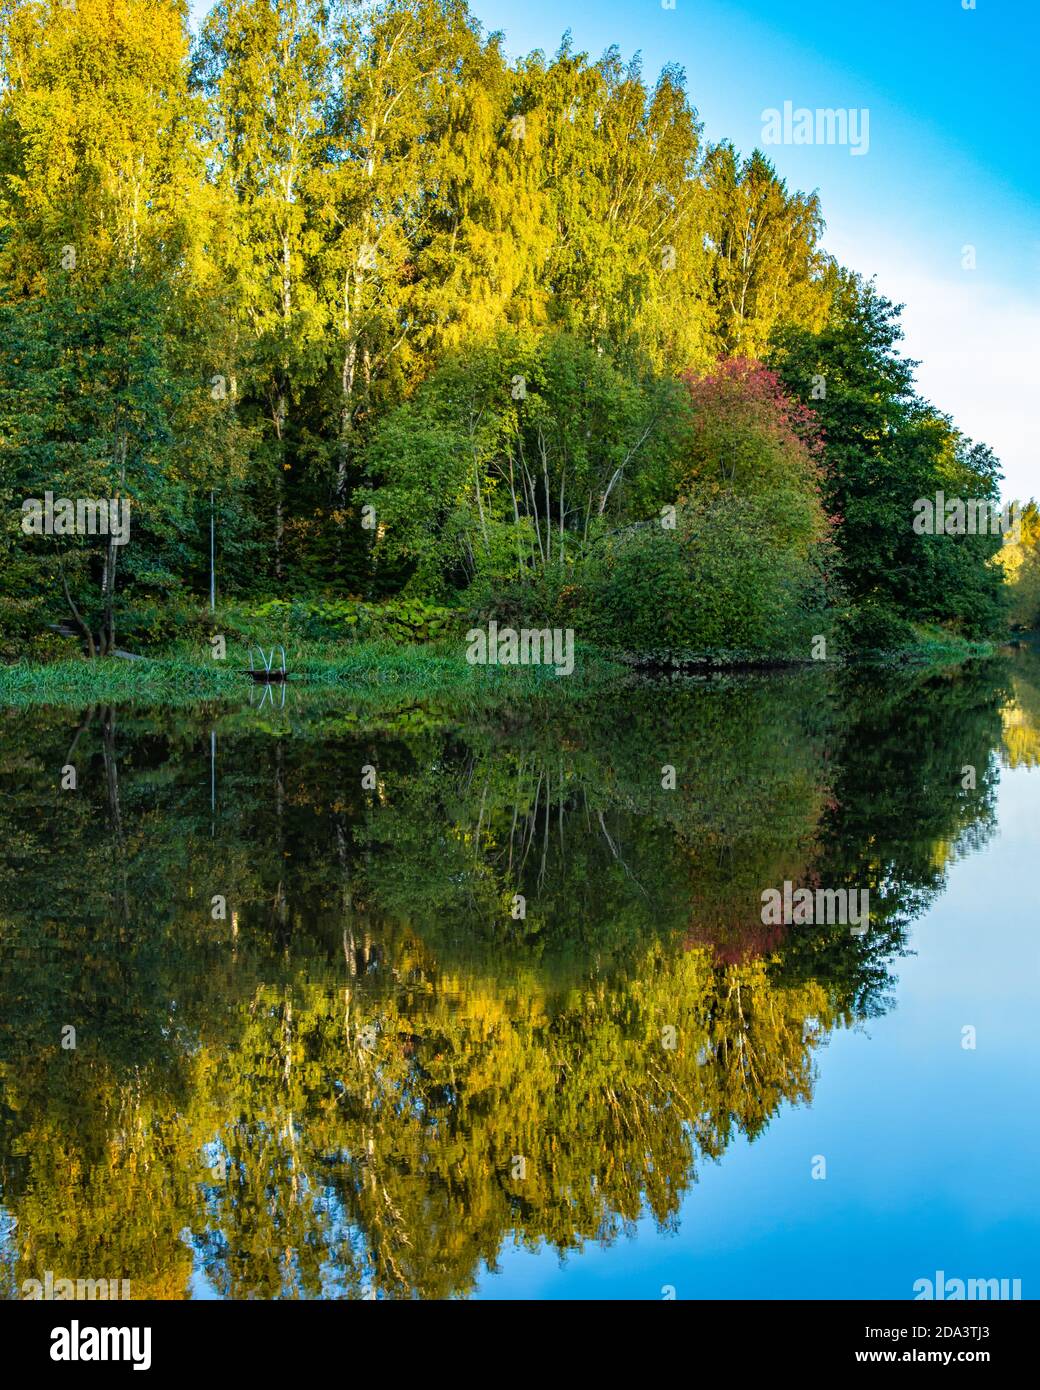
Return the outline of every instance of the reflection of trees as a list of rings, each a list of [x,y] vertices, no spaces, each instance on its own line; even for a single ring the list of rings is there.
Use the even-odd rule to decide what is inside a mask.
[[[775,968],[783,979],[813,978],[828,983],[834,998],[855,1017],[875,1013],[886,1007],[890,984],[889,961],[905,949],[908,927],[945,887],[947,865],[955,856],[981,847],[993,832],[997,769],[994,754],[1001,737],[1000,710],[1006,678],[1005,664],[999,661],[965,667],[953,673],[892,674],[883,681],[866,681],[856,668],[848,673],[842,693],[843,725],[831,767],[833,794],[819,828],[819,851],[813,862],[813,875],[822,885],[870,888],[871,929],[865,937],[850,939],[841,927],[792,933]],[[975,768],[975,787],[962,785],[966,766]]]
[[[811,1100],[814,1048],[833,1026],[884,1007],[892,955],[905,948],[906,926],[942,887],[946,860],[989,831],[1003,692],[1001,667],[942,677],[891,677],[835,693],[802,677],[639,699],[558,726],[375,743],[323,724],[320,736],[253,735],[237,716],[224,722],[217,814],[210,820],[207,720],[169,714],[160,721],[96,711],[77,733],[54,711],[0,731],[0,976],[5,1004],[0,1030],[0,1183],[18,1225],[0,1274],[12,1287],[48,1268],[60,1276],[131,1277],[136,1296],[182,1297],[194,1261],[224,1295],[274,1297],[324,1293],[463,1294],[508,1239],[565,1250],[619,1235],[643,1214],[672,1226],[702,1156],[719,1157],[737,1132],[753,1138],[783,1103]],[[871,888],[876,927],[863,939],[825,926],[762,936],[760,890],[785,879]],[[58,768],[71,759],[81,771],[79,792],[58,791]],[[64,1023],[78,1028],[76,1052],[60,1049]],[[377,789],[361,790],[361,766],[378,768]],[[978,789],[961,788],[964,763],[978,767]],[[210,916],[212,894],[227,897],[227,920]],[[662,765],[676,766],[676,789],[661,788]],[[527,897],[525,918],[510,915],[514,893]]]
[[[285,1033],[286,1000],[272,995],[255,1008],[244,1036],[243,1065],[221,1067],[220,1110],[254,1117],[251,1127],[226,1127],[231,1182],[214,1197],[213,1223],[222,1237],[205,1252],[215,1279],[229,1292],[277,1292],[286,1279],[285,1249],[302,1249],[290,1221],[306,1210],[320,1236],[310,1276],[296,1270],[302,1289],[317,1292],[319,1257],[343,1230],[334,1260],[340,1281],[357,1290],[372,1285],[395,1296],[444,1296],[468,1290],[482,1259],[492,1264],[507,1232],[532,1247],[544,1238],[563,1252],[589,1239],[608,1240],[648,1209],[661,1224],[673,1223],[699,1153],[721,1154],[735,1129],[753,1136],[783,1100],[809,1099],[812,1051],[803,1027],[808,1016],[826,1017],[826,998],[817,987],[779,991],[768,985],[762,965],[715,967],[704,952],[653,953],[641,982],[589,986],[558,999],[480,989],[459,995],[457,981],[426,977],[392,993],[350,999],[346,1023],[333,995],[321,987],[297,995],[293,1009],[297,1034],[284,1058],[276,1043]],[[272,1221],[263,1196],[277,1187],[284,1193]],[[676,1028],[675,1051],[663,1046],[663,1028]],[[526,1160],[523,1178],[513,1175],[516,1157]]]
[[[372,847],[378,869],[369,884],[373,902],[391,916],[408,920],[442,951],[452,949],[455,922],[466,919],[468,948],[481,941],[500,952],[520,947],[524,960],[620,959],[630,946],[683,931],[690,940],[721,946],[732,937],[762,937],[760,893],[764,885],[803,870],[827,792],[821,774],[820,700],[816,683],[801,681],[729,686],[695,697],[680,694],[655,705],[646,695],[597,715],[595,723],[529,733],[509,743],[474,739],[394,769],[377,814],[367,817],[361,837]],[[525,917],[516,921],[509,908],[516,893],[525,899]],[[675,788],[662,787],[662,768],[675,767]]]
[[[69,1061],[56,1055],[6,1078],[23,1181],[14,1181],[23,1247],[17,1281],[33,1268],[130,1275],[136,1291],[175,1296],[187,1273],[187,1252],[175,1236],[185,1226],[208,1277],[225,1295],[267,1297],[374,1288],[396,1296],[446,1296],[469,1289],[482,1260],[493,1264],[508,1233],[530,1247],[545,1239],[562,1251],[615,1236],[647,1210],[663,1225],[672,1225],[700,1153],[719,1156],[735,1131],[754,1137],[782,1101],[809,1100],[815,1037],[805,1020],[828,1021],[826,995],[817,985],[779,990],[769,984],[763,962],[719,967],[706,951],[651,951],[637,978],[570,989],[556,997],[525,989],[466,988],[423,964],[422,947],[403,945],[394,958],[397,987],[360,989],[302,978],[241,993],[185,1060],[186,1095],[173,1095],[157,1072],[117,1075],[100,1060],[81,1070],[72,1095],[62,1087]],[[523,1179],[513,1175],[517,1155],[527,1163]]]
[[[1012,696],[1003,709],[1003,737],[1002,762],[1011,768],[1040,766],[1040,646],[1035,639],[1024,644],[1016,653],[1012,668]]]

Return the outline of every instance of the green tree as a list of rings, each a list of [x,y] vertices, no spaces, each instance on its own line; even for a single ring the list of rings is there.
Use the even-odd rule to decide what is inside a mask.
[[[1018,529],[1008,531],[998,558],[1005,574],[1010,591],[1010,622],[1017,628],[1033,630],[1040,627],[1040,509],[1032,498],[1028,503],[1013,502],[1013,515],[1018,516]]]
[[[238,355],[228,368],[232,398],[243,417],[258,422],[260,446],[254,464],[261,493],[273,502],[274,575],[283,575],[285,520],[285,475],[292,470],[292,408],[306,382],[320,376],[323,362],[323,316],[313,268],[317,247],[313,187],[324,144],[324,112],[331,95],[330,57],[325,7],[314,0],[227,0],[215,7],[204,23],[194,55],[193,82],[208,103],[211,172],[229,232],[224,241],[221,268],[231,287],[231,306],[238,325]]]
[[[574,335],[556,332],[530,340],[504,335],[492,345],[449,357],[409,402],[389,414],[372,435],[368,458],[375,489],[369,494],[385,534],[380,546],[391,562],[415,566],[415,584],[436,589],[481,578],[495,585],[551,575],[561,584],[584,547],[613,520],[646,513],[668,489],[668,461],[684,417],[683,393],[678,385],[596,349]]]
[[[818,334],[791,326],[776,333],[771,359],[787,386],[818,415],[826,441],[823,495],[836,521],[842,579],[851,599],[865,614],[878,613],[916,621],[949,621],[975,637],[992,631],[1002,615],[1001,571],[991,562],[1000,544],[999,535],[923,535],[914,530],[915,503],[943,491],[949,496],[997,502],[999,471],[991,451],[964,438],[948,419],[915,395],[913,371],[916,364],[900,355],[899,309],[860,278],[847,273],[841,280],[828,323]]]

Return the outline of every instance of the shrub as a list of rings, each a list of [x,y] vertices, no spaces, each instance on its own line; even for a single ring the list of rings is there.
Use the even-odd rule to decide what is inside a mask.
[[[584,575],[581,636],[612,649],[693,654],[711,651],[772,656],[809,653],[812,636],[823,630],[824,584],[813,557],[799,555],[777,541],[768,508],[749,500],[717,495],[710,501],[684,503],[677,511],[675,529],[667,529],[657,522],[642,523],[607,541],[589,564]]]
[[[456,612],[416,598],[400,597],[378,604],[370,604],[355,598],[333,599],[268,599],[258,604],[238,606],[229,611],[227,626],[241,638],[260,642],[302,640],[322,641],[384,639],[405,644],[433,641],[446,635],[457,622]]]
[[[873,599],[867,599],[849,611],[843,621],[841,635],[844,643],[852,652],[866,654],[898,650],[909,646],[915,641],[915,633],[912,624],[905,618],[883,602]]]

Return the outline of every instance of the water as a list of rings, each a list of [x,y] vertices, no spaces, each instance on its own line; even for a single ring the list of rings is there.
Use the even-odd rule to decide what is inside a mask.
[[[0,724],[0,1283],[15,1298],[29,1279],[129,1279],[132,1297],[912,1297],[921,1278],[1021,1279],[1024,1298],[1037,1292],[1038,891],[1031,872],[1040,842],[1040,657],[1028,650],[956,672],[775,676],[635,691],[544,723],[517,710],[508,721],[451,724],[416,709],[368,727],[340,701],[290,691],[284,708],[9,712]],[[762,924],[762,892],[784,885],[870,891],[870,926]]]

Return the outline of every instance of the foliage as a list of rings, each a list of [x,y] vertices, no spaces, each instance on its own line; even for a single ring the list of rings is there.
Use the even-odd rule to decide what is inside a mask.
[[[899,354],[899,310],[869,283],[847,274],[841,278],[828,323],[817,333],[790,326],[776,332],[771,359],[787,387],[816,412],[825,437],[824,498],[836,521],[842,583],[853,603],[871,602],[913,621],[946,621],[969,637],[986,636],[999,629],[1005,614],[1001,572],[992,561],[1001,545],[994,534],[919,534],[914,527],[916,501],[944,493],[947,498],[998,500],[999,465],[990,450],[965,438],[948,419],[915,395],[912,363]]]
[[[1040,511],[1034,499],[1026,503],[1014,502],[1012,514],[1018,516],[1018,527],[1007,534],[998,557],[1010,589],[1010,622],[1015,628],[1033,630],[1040,628]]]
[[[697,1203],[697,1175],[742,1137],[753,1142],[784,1107],[810,1102],[826,1038],[885,1012],[910,924],[941,892],[956,854],[990,834],[1009,678],[1002,662],[951,674],[854,672],[842,690],[833,672],[643,692],[521,724],[380,738],[342,722],[343,699],[280,719],[252,709],[37,711],[0,727],[0,1076],[0,1179],[18,1239],[4,1244],[0,1286],[7,1296],[41,1275],[129,1278],[133,1298],[183,1298],[201,1280],[224,1297],[461,1297],[510,1242],[564,1252],[615,1241],[640,1218],[674,1231],[682,1201]],[[761,885],[786,879],[870,886],[872,922],[866,937],[821,924],[771,936],[762,932]],[[681,774],[668,791],[646,750],[665,746]],[[74,798],[56,788],[53,771],[71,758],[82,774]],[[198,758],[216,732],[216,798]],[[977,788],[950,774],[967,762],[980,770]],[[70,1019],[78,1029],[74,1053],[59,1041]],[[525,919],[508,910],[516,891],[528,899]],[[379,771],[371,790],[357,774],[369,763]],[[1023,689],[1022,719],[1035,718],[1036,704]],[[213,893],[226,896],[226,916],[213,916]]]
[[[809,558],[800,557],[777,538],[774,513],[764,502],[721,490],[709,499],[692,500],[678,506],[674,530],[646,522],[606,541],[588,565],[581,632],[610,648],[686,657],[715,651],[736,656],[810,657],[812,636],[826,630],[821,579]]]
[[[352,640],[381,639],[394,642],[429,642],[444,637],[458,626],[457,616],[452,610],[431,604],[419,598],[403,597],[373,605],[352,599],[341,600],[299,599],[292,600],[270,599],[255,605],[236,608],[230,615],[230,630],[245,635],[256,635],[259,641],[274,635],[290,639],[321,640],[348,637]]]
[[[182,0],[77,0],[75,6],[8,0],[0,9],[0,486],[5,658],[35,643],[49,623],[72,623],[86,652],[105,653],[124,640],[151,650],[184,637],[183,615],[207,588],[211,505],[221,600],[301,602],[293,621],[316,635],[438,636],[425,617],[303,611],[311,601],[414,599],[494,616],[586,613],[590,632],[608,626],[588,605],[605,583],[605,556],[634,568],[637,526],[680,504],[703,561],[669,559],[655,537],[652,563],[686,616],[666,634],[634,618],[641,642],[716,639],[802,652],[807,614],[870,601],[907,618],[983,638],[1003,622],[1002,576],[993,536],[916,536],[909,523],[913,501],[938,489],[996,499],[998,461],[915,395],[893,306],[826,256],[819,196],[789,189],[762,154],[706,142],[680,70],[669,66],[652,81],[614,48],[593,60],[565,38],[557,52],[511,59],[460,0],[218,0],[193,41]],[[125,548],[81,536],[27,541],[16,525],[22,500],[49,492],[130,502],[133,538]],[[695,580],[706,623],[692,623],[682,573]],[[742,600],[734,580],[739,555],[755,585]],[[649,589],[632,573],[609,582]]]
[[[675,384],[655,378],[638,364],[596,350],[569,333],[551,333],[529,342],[513,335],[447,359],[408,402],[390,414],[373,433],[367,461],[377,486],[365,495],[386,534],[375,549],[376,562],[412,568],[411,587],[437,593],[475,580],[495,587],[504,581],[542,578],[553,569],[566,571],[607,518],[643,513],[667,488],[668,461],[682,422],[682,397]]]
[[[893,651],[910,646],[914,640],[915,632],[913,625],[897,611],[872,598],[866,598],[849,612],[842,626],[842,637],[849,648],[859,653],[873,653]]]

